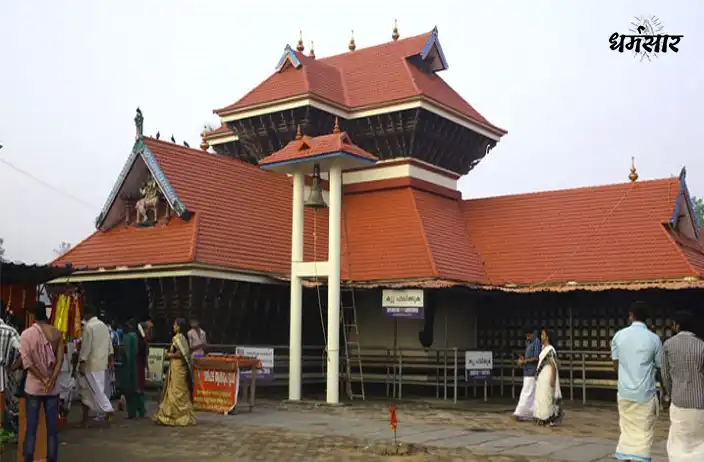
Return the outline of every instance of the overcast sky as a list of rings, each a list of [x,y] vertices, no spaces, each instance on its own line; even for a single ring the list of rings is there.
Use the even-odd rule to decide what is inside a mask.
[[[9,259],[31,262],[48,262],[61,241],[76,243],[93,231],[95,219],[130,151],[133,141],[135,108],[140,105],[145,115],[145,132],[185,140],[196,147],[203,123],[218,123],[211,110],[232,103],[273,72],[286,44],[295,45],[302,28],[307,49],[312,38],[318,57],[346,51],[352,28],[358,48],[389,41],[395,17],[402,37],[427,32],[436,25],[450,68],[441,75],[486,118],[509,132],[484,161],[460,182],[465,198],[627,181],[632,155],[642,179],[669,177],[686,165],[691,193],[704,195],[704,30],[704,2],[698,1],[458,1],[261,1],[257,2],[157,0],[85,1],[0,1],[0,145],[0,158],[75,197],[64,196],[0,163],[0,231]],[[678,54],[670,53],[650,62],[609,50],[609,36],[614,32],[627,33],[634,15],[656,15],[668,34],[684,34]]]

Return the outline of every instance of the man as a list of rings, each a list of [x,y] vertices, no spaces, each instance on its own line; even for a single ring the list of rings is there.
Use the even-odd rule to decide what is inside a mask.
[[[16,400],[14,396],[15,392],[16,384],[12,377],[13,372],[21,367],[20,350],[20,336],[16,329],[3,321],[5,316],[5,312],[2,301],[0,299],[0,391],[3,407],[2,418],[3,428],[8,432],[14,433],[16,428],[15,419],[18,410]]]
[[[37,430],[40,417],[40,411],[42,407],[45,411],[47,439],[47,451],[46,458],[47,462],[58,462],[58,433],[57,424],[59,408],[59,401],[57,381],[63,359],[63,340],[60,332],[48,323],[45,303],[37,302],[34,307],[35,323],[24,331],[20,338],[20,349],[22,364],[26,372],[25,390],[26,408],[26,426],[23,450],[23,461],[28,462],[34,461],[34,454]]]
[[[656,369],[661,369],[662,345],[658,336],[649,330],[645,323],[648,308],[645,302],[634,302],[629,311],[630,326],[618,331],[611,342],[612,359],[618,374],[618,401],[620,436],[615,455],[618,460],[651,461],[651,448],[654,438],[654,426],[659,407],[656,391]]]
[[[663,385],[670,398],[670,419],[671,423],[667,445],[668,458],[671,462],[704,461],[704,341],[692,333],[695,329],[692,313],[682,311],[675,314],[673,321],[673,327],[676,334],[665,342],[663,349],[662,366],[662,377]]]
[[[191,328],[187,335],[188,340],[191,351],[191,355],[194,357],[198,356],[202,356],[205,354],[205,350],[204,350],[207,345],[207,339],[206,332],[201,328],[198,320],[194,318],[190,322]]]
[[[526,346],[525,355],[519,359],[519,364],[523,369],[523,383],[518,404],[514,412],[514,417],[518,420],[533,420],[533,403],[535,392],[535,374],[541,349],[541,345],[535,328],[531,326],[524,329],[526,340]]]
[[[112,367],[113,349],[108,327],[97,316],[97,312],[93,305],[85,304],[85,313],[87,321],[83,329],[79,357],[79,385],[81,389],[81,399],[83,407],[83,415],[82,424],[86,426],[90,411],[97,412],[97,421],[105,418],[106,424],[111,421],[114,411],[109,398],[106,394],[106,381],[109,367]]]

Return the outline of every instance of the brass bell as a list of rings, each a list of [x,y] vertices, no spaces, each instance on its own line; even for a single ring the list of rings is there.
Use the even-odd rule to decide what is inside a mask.
[[[326,208],[327,206],[325,202],[323,197],[323,193],[321,184],[320,173],[319,165],[315,163],[313,171],[313,183],[310,189],[310,193],[308,198],[305,202],[303,206],[314,209]]]

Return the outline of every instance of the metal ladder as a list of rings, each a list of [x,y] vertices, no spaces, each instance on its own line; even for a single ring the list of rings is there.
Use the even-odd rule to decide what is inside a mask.
[[[363,373],[361,351],[359,340],[359,332],[357,320],[357,312],[354,288],[342,286],[340,293],[340,303],[341,307],[340,318],[342,326],[344,346],[345,388],[347,396],[350,400],[358,399],[365,400],[364,378]],[[358,374],[353,374],[353,361],[358,370]],[[354,340],[349,339],[353,334]],[[356,382],[357,387],[353,386]]]

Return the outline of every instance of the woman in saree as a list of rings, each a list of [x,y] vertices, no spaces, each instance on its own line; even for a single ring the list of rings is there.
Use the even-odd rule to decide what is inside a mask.
[[[165,357],[170,363],[158,412],[154,415],[154,420],[159,424],[170,426],[190,426],[196,423],[192,402],[193,377],[190,351],[185,334],[188,328],[185,319],[179,318],[174,323],[174,336],[170,347]]]
[[[126,328],[126,332],[123,338],[122,350],[121,355],[122,363],[117,373],[118,384],[120,392],[125,396],[125,401],[127,409],[127,414],[129,419],[141,418],[145,417],[145,403],[144,396],[145,374],[145,360],[144,348],[141,348],[141,339],[137,336],[136,321],[132,319],[127,322]]]
[[[553,426],[559,423],[564,415],[561,406],[562,397],[559,380],[559,372],[557,354],[551,343],[550,335],[547,329],[542,328],[540,337],[542,348],[539,359],[536,375],[536,387],[534,403],[534,417],[538,424]]]

